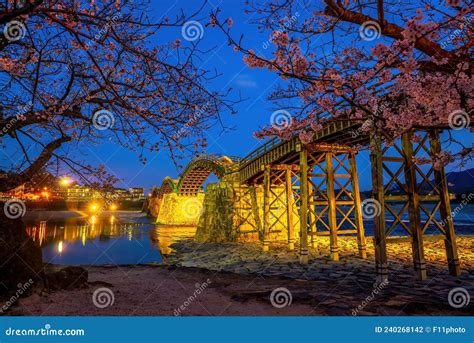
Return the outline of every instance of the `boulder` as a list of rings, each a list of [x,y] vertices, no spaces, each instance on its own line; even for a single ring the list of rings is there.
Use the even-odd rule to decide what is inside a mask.
[[[69,266],[55,272],[51,272],[46,274],[47,285],[50,290],[56,290],[78,288],[86,286],[88,279],[88,271],[82,267],[76,266]]]

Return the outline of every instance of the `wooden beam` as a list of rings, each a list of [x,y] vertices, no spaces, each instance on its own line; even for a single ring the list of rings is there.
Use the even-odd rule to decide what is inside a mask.
[[[419,202],[419,197],[417,191],[417,184],[415,164],[413,160],[414,156],[412,138],[414,132],[411,131],[403,133],[402,137],[402,145],[405,161],[404,169],[405,173],[405,179],[408,196],[408,206],[409,218],[412,235],[412,250],[415,275],[418,280],[424,280],[427,278],[426,267],[426,263],[424,258],[423,235],[421,224]]]
[[[337,144],[323,143],[311,143],[307,145],[307,148],[309,152],[328,152],[337,153],[350,152],[355,151],[355,149],[349,146]]]
[[[272,170],[279,170],[284,171],[288,170],[297,171],[295,172],[299,171],[299,166],[295,165],[287,164],[272,164],[271,167]]]
[[[451,209],[449,192],[444,167],[439,168],[441,169],[434,169],[435,181],[439,188],[440,194],[440,214],[441,224],[445,231],[445,237],[444,239],[449,272],[452,276],[460,276],[461,273],[454,228],[454,223],[451,214],[452,213]],[[432,154],[436,155],[440,153],[441,149],[438,132],[434,130],[430,132],[430,146]]]
[[[308,204],[309,226],[309,230],[311,246],[313,248],[315,248],[315,237],[312,233],[317,231],[316,226],[316,222],[314,213],[315,209],[314,200],[314,191],[311,178],[311,173],[309,173],[308,186]]]
[[[333,261],[339,261],[339,249],[337,241],[337,237],[336,204],[334,184],[333,154],[329,151],[325,156],[326,162],[327,186],[326,186],[328,201],[328,216],[330,232],[330,256]]]
[[[270,204],[271,182],[270,167],[267,165],[264,170],[264,210],[263,217],[264,215],[263,228],[263,251],[265,252],[269,251],[269,240],[270,218]]]
[[[300,152],[300,195],[301,199],[300,218],[300,264],[308,264],[308,171],[307,154],[307,150],[303,147]]]
[[[286,207],[287,215],[287,219],[288,241],[288,250],[294,250],[294,216],[293,209],[294,203],[293,199],[292,178],[291,170],[287,169],[285,172],[285,183],[286,199],[287,209]]]
[[[349,157],[349,161],[351,173],[352,178],[351,179],[352,190],[354,201],[354,216],[357,232],[357,240],[358,244],[359,256],[364,259],[367,259],[365,236],[362,213],[361,210],[361,202],[358,177],[355,153],[351,153]]]
[[[388,282],[388,270],[387,261],[385,215],[384,193],[382,155],[383,157],[381,138],[373,134],[371,137],[371,151],[370,156],[371,164],[372,186],[372,197],[380,206],[379,214],[374,217],[374,237],[375,253],[376,275],[377,282]]]

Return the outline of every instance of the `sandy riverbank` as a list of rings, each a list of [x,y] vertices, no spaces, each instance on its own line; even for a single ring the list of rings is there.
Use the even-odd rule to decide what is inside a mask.
[[[25,315],[153,315],[174,316],[179,309],[179,315],[355,315],[472,315],[474,311],[474,262],[472,258],[473,237],[457,237],[463,269],[462,276],[457,278],[447,274],[440,242],[426,242],[429,280],[418,283],[413,277],[408,242],[390,246],[389,252],[390,266],[390,284],[374,286],[374,263],[370,242],[368,260],[362,260],[356,256],[350,239],[344,239],[340,262],[331,262],[325,255],[326,243],[322,240],[311,252],[311,263],[304,268],[293,262],[294,254],[277,248],[268,254],[261,253],[258,246],[238,244],[202,244],[197,247],[193,241],[184,241],[175,245],[176,252],[167,257],[168,266],[120,266],[110,267],[88,266],[89,282],[86,288],[33,295],[21,301],[21,312]],[[459,287],[465,289],[471,296],[470,304],[459,309],[451,306],[448,301],[449,291]],[[109,288],[113,294],[114,304],[105,308],[99,308],[93,304],[93,292],[102,287]],[[272,291],[282,287],[288,289],[291,295],[291,303],[281,308],[274,307],[270,300]]]

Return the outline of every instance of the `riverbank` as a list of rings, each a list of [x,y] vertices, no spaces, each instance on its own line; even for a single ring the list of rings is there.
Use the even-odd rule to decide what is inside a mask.
[[[283,247],[275,247],[269,254],[262,253],[258,245],[244,244],[198,244],[192,241],[183,241],[172,245],[174,252],[166,257],[167,265],[127,266],[87,266],[89,281],[85,288],[37,294],[21,300],[19,310],[24,315],[209,315],[215,316],[230,315],[419,315],[473,315],[474,303],[472,298],[467,306],[456,308],[449,304],[449,291],[461,288],[474,297],[474,262],[472,249],[474,237],[457,237],[463,271],[461,277],[457,278],[448,275],[440,241],[426,242],[426,255],[429,280],[418,282],[414,280],[408,241],[389,246],[390,280],[388,284],[374,284],[374,268],[373,247],[368,242],[368,260],[362,260],[357,255],[351,239],[341,240],[341,262],[328,261],[325,240],[317,241],[317,247],[310,250],[310,265],[301,267],[296,261],[296,254],[287,252]],[[102,288],[110,289],[114,302],[103,308],[94,305],[94,292]],[[272,297],[272,292],[280,292],[280,298]],[[279,298],[283,303],[274,303]]]

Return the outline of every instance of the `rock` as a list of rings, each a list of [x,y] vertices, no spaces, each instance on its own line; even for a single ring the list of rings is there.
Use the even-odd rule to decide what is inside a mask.
[[[21,219],[10,219],[6,218],[3,209],[0,214],[0,295],[9,295],[14,294],[21,288],[25,288],[25,285],[29,285],[27,290],[23,293],[26,295],[30,293],[33,284],[42,279],[43,271],[42,254],[41,250],[26,233],[25,226]]]
[[[68,289],[83,287],[87,284],[88,278],[88,271],[81,267],[77,266],[70,266],[60,270],[60,271],[49,273],[46,276],[47,281],[49,289],[55,290]]]

